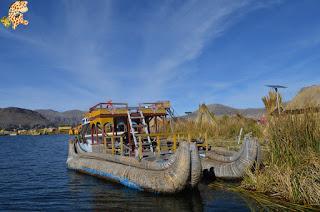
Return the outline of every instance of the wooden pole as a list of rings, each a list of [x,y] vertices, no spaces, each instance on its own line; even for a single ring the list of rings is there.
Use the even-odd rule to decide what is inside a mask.
[[[159,156],[161,152],[161,146],[160,137],[158,134],[156,138],[157,144],[157,152]]]
[[[238,142],[236,143],[240,144],[242,132],[243,130],[243,128],[241,128],[239,134],[238,138]]]
[[[123,138],[121,135],[120,140],[120,154],[123,155]]]
[[[105,136],[103,140],[104,141],[104,145],[105,153],[107,153],[107,140],[106,142],[107,138]]]
[[[138,146],[139,150],[139,159],[142,159],[142,140],[141,136],[138,137],[139,141],[139,148]]]
[[[115,148],[114,139],[114,135],[112,135],[111,139],[112,151],[112,155],[116,154],[115,153]]]
[[[278,113],[280,116],[280,108],[279,99],[278,88],[275,88],[276,93],[276,97],[277,105]]]
[[[105,139],[106,139],[105,136],[105,125],[102,125],[102,143],[104,144],[105,154],[106,152],[106,147],[105,142],[106,144]]]
[[[129,117],[127,119],[127,135],[129,147],[129,157],[131,154],[132,150],[131,137],[131,133],[129,132],[131,132],[130,128]]]
[[[175,133],[173,136],[173,150],[175,153],[177,146],[177,138]]]
[[[191,142],[191,135],[192,134],[188,133],[188,141]]]
[[[157,116],[153,117],[155,118],[155,132],[158,133],[158,129]]]
[[[95,127],[96,133],[96,143],[98,144],[99,143],[98,132],[98,127],[97,123]]]
[[[95,129],[93,124],[91,127],[91,144],[94,144],[94,129]]]

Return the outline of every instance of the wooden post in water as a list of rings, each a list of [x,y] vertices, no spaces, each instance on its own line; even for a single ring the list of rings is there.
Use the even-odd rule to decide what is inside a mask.
[[[113,134],[111,138],[112,150],[112,155],[116,154],[115,153],[115,145],[114,140],[114,136]]]
[[[142,140],[141,136],[138,137],[139,141],[139,145],[138,149],[139,147],[138,151],[139,155],[139,159],[142,159]]]

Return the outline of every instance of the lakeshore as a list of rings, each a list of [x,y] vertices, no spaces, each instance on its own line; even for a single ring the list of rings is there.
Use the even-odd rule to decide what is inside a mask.
[[[80,132],[79,131],[77,127],[65,126],[61,126],[63,127],[58,127],[56,128],[52,127],[46,128],[28,129],[14,129],[10,130],[0,129],[0,136],[9,136],[26,135],[30,135],[34,136],[41,135],[54,135],[63,134],[76,135]]]
[[[201,182],[198,189],[193,191],[187,191],[183,193],[174,195],[160,195],[133,190],[123,186],[82,174],[67,170],[64,162],[67,155],[67,140],[73,137],[66,135],[52,135],[44,136],[28,136],[0,137],[0,147],[4,153],[0,155],[0,166],[1,170],[5,170],[0,176],[0,209],[3,210],[115,210],[128,210],[132,211],[151,210],[158,211],[161,207],[161,210],[174,211],[180,210],[187,211],[235,210],[245,211],[256,210],[267,210],[284,209],[281,207],[260,203],[253,198],[244,195],[239,192],[229,191],[223,188],[214,188],[214,184],[205,182]],[[22,146],[25,150],[17,154]],[[231,185],[238,185],[238,183],[231,183]],[[227,187],[228,183],[222,184]]]

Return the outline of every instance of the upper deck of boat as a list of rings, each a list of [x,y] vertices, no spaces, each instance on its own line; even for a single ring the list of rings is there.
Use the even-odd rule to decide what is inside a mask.
[[[137,112],[135,113],[142,112],[144,116],[150,116],[148,117],[157,116],[163,116],[167,115],[167,112],[170,108],[170,102],[168,101],[161,101],[163,102],[147,103],[140,103],[138,106],[134,107],[129,106],[128,103],[115,103],[111,102],[103,103],[99,103],[90,108],[88,114],[87,112],[86,117],[94,118],[95,117],[112,117],[127,116],[129,111],[131,113]]]

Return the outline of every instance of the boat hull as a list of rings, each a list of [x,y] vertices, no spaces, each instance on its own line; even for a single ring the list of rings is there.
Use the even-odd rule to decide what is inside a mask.
[[[246,139],[243,144],[239,152],[234,152],[225,150],[225,151],[220,150],[219,152],[214,151],[210,151],[206,153],[206,158],[201,159],[202,167],[203,171],[208,172],[213,172],[214,176],[218,178],[227,179],[238,179],[242,178],[246,170],[252,168],[256,163],[256,165],[260,164],[260,159],[261,155],[260,148],[258,141],[251,139]]]
[[[76,142],[70,141],[69,146],[69,152],[67,162],[68,168],[84,173],[92,175],[109,180],[117,182],[125,186],[142,191],[146,191],[160,193],[173,193],[181,191],[189,187],[196,187],[200,179],[199,172],[201,175],[201,163],[197,152],[194,152],[193,149],[197,149],[193,145],[186,142],[182,142],[176,152],[167,161],[152,161],[152,162],[144,160],[140,161],[135,158],[117,155],[94,153],[87,153],[80,149]]]

